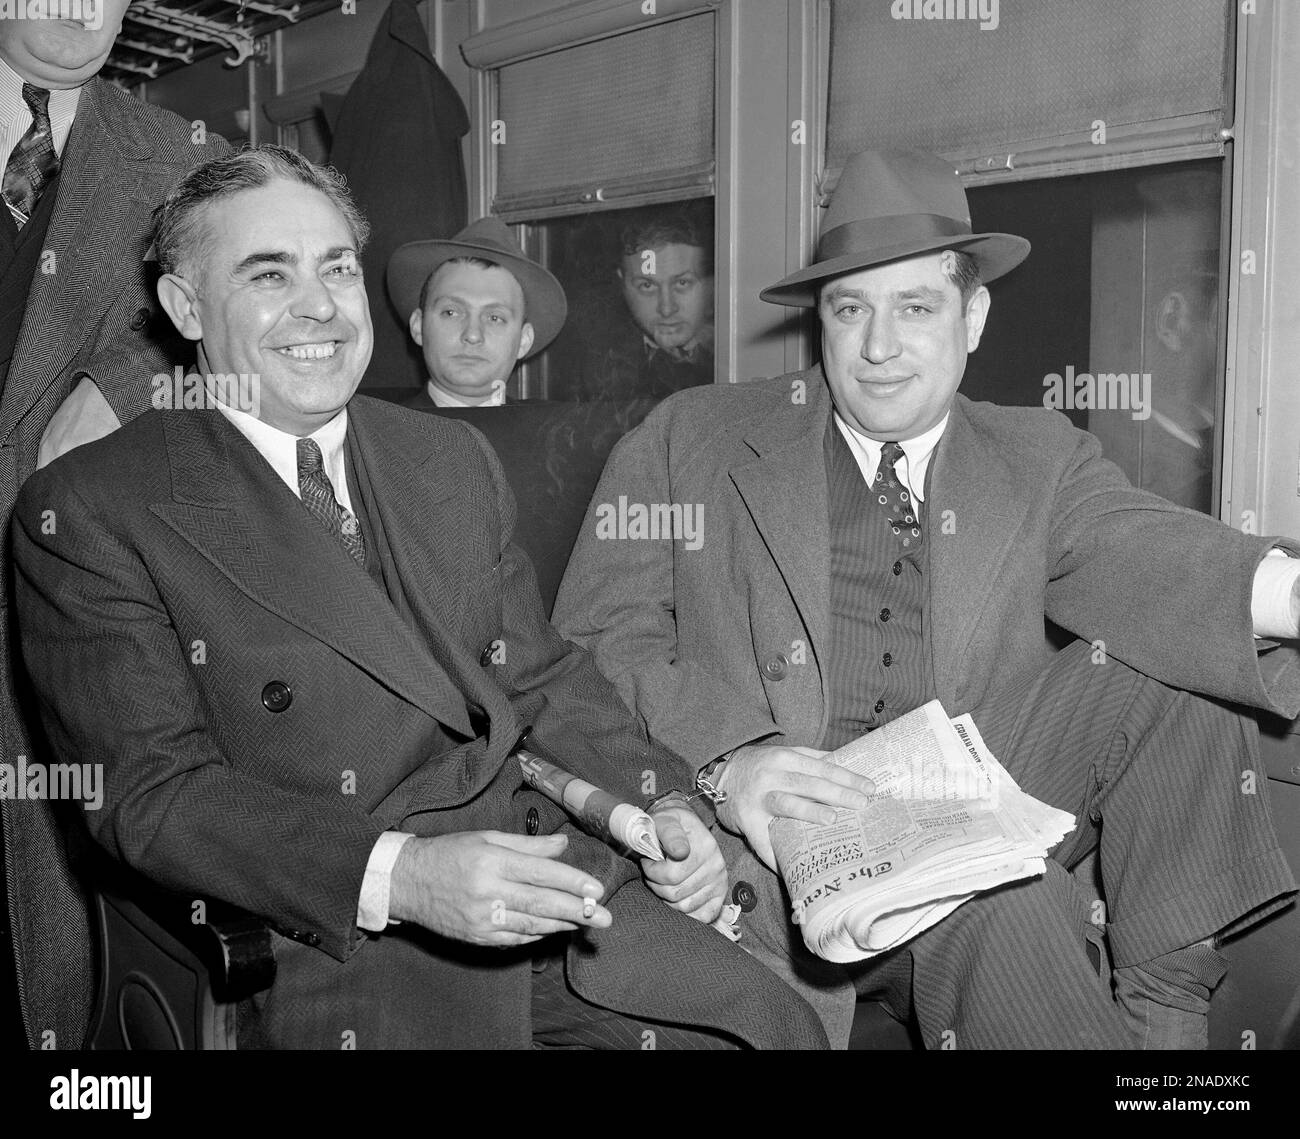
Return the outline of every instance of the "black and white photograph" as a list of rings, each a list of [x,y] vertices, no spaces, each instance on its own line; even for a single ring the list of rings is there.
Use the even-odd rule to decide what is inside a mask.
[[[1300,1],[1269,0],[0,0],[0,1020],[8,1117],[29,1126],[116,1121],[447,1125],[517,1080],[519,1103],[559,1102],[557,1077],[505,1052],[772,1052],[787,1091],[864,1086],[866,1113],[830,1100],[815,1123],[1000,1102],[1109,1127],[1125,1116],[1226,1130],[1292,1102],[1300,998]],[[636,1112],[664,1097],[757,1113],[762,1069],[609,1059]],[[567,1081],[602,1070],[556,1059]]]

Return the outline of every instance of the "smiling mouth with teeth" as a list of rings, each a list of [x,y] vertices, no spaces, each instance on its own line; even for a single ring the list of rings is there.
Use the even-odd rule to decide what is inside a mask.
[[[278,352],[296,360],[313,360],[331,358],[335,353],[337,345],[336,340],[323,343],[292,345],[277,349]]]

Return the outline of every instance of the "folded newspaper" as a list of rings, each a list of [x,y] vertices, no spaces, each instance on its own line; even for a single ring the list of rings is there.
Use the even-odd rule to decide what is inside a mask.
[[[988,749],[969,714],[950,720],[937,699],[827,755],[826,759],[874,781],[876,791],[862,811],[839,810],[835,822],[823,825],[782,818],[772,821],[770,831],[777,862],[793,903],[793,916],[810,951],[828,960],[841,963],[862,960],[894,948],[934,925],[979,892],[1044,873],[1046,853],[1075,827],[1075,818],[1024,793]]]

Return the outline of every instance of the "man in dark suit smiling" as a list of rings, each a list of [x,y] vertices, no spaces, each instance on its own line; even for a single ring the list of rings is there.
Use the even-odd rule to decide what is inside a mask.
[[[57,753],[105,765],[105,809],[85,814],[93,838],[112,855],[171,890],[212,895],[265,916],[278,932],[276,981],[240,1023],[245,1043],[334,1048],[349,1034],[359,1047],[636,1047],[817,1046],[825,1041],[809,1007],[707,924],[721,911],[727,876],[714,839],[688,807],[671,802],[653,815],[668,859],[639,866],[570,827],[564,813],[524,785],[511,749],[524,726],[574,772],[634,801],[685,782],[678,757],[649,743],[586,655],[561,640],[544,620],[531,567],[511,541],[514,505],[494,456],[478,434],[458,423],[352,397],[370,357],[371,327],[358,258],[366,228],[337,180],[291,152],[270,146],[205,165],[172,191],[159,222],[160,300],[182,334],[198,343],[203,374],[257,376],[252,412],[226,406],[151,413],[40,471],[25,487],[14,525],[25,655]]]

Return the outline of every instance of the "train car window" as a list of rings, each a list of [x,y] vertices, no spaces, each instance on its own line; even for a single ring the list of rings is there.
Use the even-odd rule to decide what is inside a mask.
[[[487,110],[477,127],[487,161],[492,213],[520,226],[524,246],[559,277],[570,301],[566,329],[550,348],[525,364],[518,377],[521,398],[583,401],[658,398],[714,379],[714,227],[716,12],[690,11],[659,22],[625,21],[642,10],[610,5],[603,10],[604,33],[587,43],[567,44],[541,19],[513,23],[507,48],[489,34],[466,45],[466,59],[484,72]]]
[[[560,278],[570,302],[570,317],[564,331],[544,355],[542,373],[546,398],[579,401],[660,398],[686,387],[714,381],[714,232],[712,199],[694,201],[585,215],[545,223],[543,241],[550,269]]]
[[[973,399],[1056,408],[1101,439],[1106,453],[1136,484],[1193,509],[1211,512],[1223,404],[1219,292],[1222,163],[1216,159],[1188,163],[972,188],[969,193],[974,224],[982,230],[1005,230],[1029,237],[1034,251],[1018,270],[993,285],[993,309],[980,347],[969,360],[963,391]]]
[[[1023,267],[993,286],[994,310],[979,351],[970,358],[963,390],[972,398],[1057,408],[1100,438],[1107,454],[1136,484],[1186,506],[1211,513],[1218,502],[1224,367],[1219,297],[1225,143],[1221,129],[1231,120],[1235,6],[1227,0],[1190,0],[1175,6],[1152,0],[1018,6],[1014,20],[999,22],[997,4],[975,2],[864,4],[831,0],[824,192],[833,188],[846,155],[868,147],[917,147],[950,156],[965,178],[976,227],[1024,234],[1035,250]],[[921,36],[928,66],[915,66]]]

